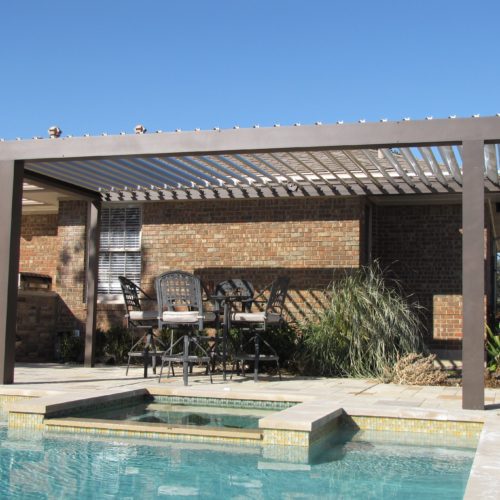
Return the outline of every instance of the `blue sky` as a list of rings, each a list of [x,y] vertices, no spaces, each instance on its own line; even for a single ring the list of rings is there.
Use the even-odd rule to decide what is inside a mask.
[[[500,112],[500,1],[469,2],[462,0],[378,1],[292,0],[170,0],[79,0],[52,2],[14,0],[1,2],[0,21],[0,138],[46,136],[49,125],[57,124],[67,135],[131,132],[136,123],[143,123],[150,131],[221,127],[303,123],[390,119],[406,117],[491,115]]]

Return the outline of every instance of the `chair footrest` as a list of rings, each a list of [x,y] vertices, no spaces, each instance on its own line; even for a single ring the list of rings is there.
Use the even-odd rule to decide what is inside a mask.
[[[136,351],[130,352],[129,351],[128,356],[133,357],[140,357],[144,356],[144,352],[143,350],[141,351]],[[155,353],[152,351],[148,351],[147,355],[152,357],[153,356],[160,357],[164,355],[165,351],[156,351],[156,353]]]
[[[179,362],[181,363],[187,359],[181,354],[177,355],[165,355],[162,357],[162,361]],[[206,363],[211,361],[211,357],[193,356],[188,356],[187,361],[191,363],[201,362]]]
[[[257,357],[253,354],[238,354],[234,356],[235,359],[241,361],[254,361]],[[271,355],[261,354],[263,355],[259,355],[259,362],[262,361],[278,361],[280,356],[276,355]]]

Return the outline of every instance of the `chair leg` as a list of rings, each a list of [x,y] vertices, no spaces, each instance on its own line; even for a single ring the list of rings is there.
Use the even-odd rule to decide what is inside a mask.
[[[276,350],[264,339],[262,339],[262,341],[265,345],[272,353],[275,357],[276,356],[277,369],[280,382],[282,380],[279,362],[279,358]]]
[[[189,349],[190,339],[189,335],[184,335],[184,341],[183,362],[183,380],[184,386],[188,386],[189,364],[188,358],[189,354]]]
[[[172,354],[173,345],[174,337],[174,330],[172,327],[171,332],[171,336],[170,345],[169,354]],[[172,363],[173,362],[169,361],[168,366],[168,377],[170,373],[171,370],[172,372],[172,376],[176,376],[175,375]]]
[[[143,336],[141,336],[139,340],[130,348],[129,353],[131,352],[133,352],[138,345],[143,342],[144,342],[145,336],[144,334]],[[128,359],[128,361],[126,371],[126,376],[128,376],[129,366],[130,366],[131,358],[130,354],[129,354]]]
[[[157,351],[156,352],[156,347],[153,342],[152,347],[152,352],[151,350],[152,356],[152,368],[153,374],[156,374],[156,367],[157,359],[156,355]]]
[[[162,361],[160,371],[159,377],[158,379],[158,383],[162,382],[161,381],[161,379],[163,371],[164,363],[162,359]]]
[[[258,337],[260,337],[258,333],[256,333],[255,336],[254,340],[255,350],[254,373],[254,382],[258,382],[259,357],[260,359],[260,341],[259,343],[260,338]]]

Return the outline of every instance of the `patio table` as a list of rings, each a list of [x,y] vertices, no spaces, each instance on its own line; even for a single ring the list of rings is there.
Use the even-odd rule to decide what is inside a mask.
[[[223,310],[222,335],[222,354],[223,376],[223,380],[226,381],[227,377],[226,372],[227,374],[227,345],[231,324],[231,314],[235,303],[248,301],[253,299],[251,297],[243,294],[229,294],[227,295],[215,295],[211,297],[219,305],[218,310],[221,305]]]

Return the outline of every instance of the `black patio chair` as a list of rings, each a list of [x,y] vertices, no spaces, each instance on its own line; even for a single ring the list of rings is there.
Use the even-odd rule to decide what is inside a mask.
[[[126,312],[125,317],[126,327],[134,331],[142,332],[141,337],[132,346],[128,353],[128,359],[126,375],[128,375],[131,359],[135,357],[144,357],[144,376],[147,377],[147,365],[150,357],[152,362],[153,373],[156,373],[156,359],[163,354],[163,350],[158,351],[156,345],[157,343],[164,348],[162,341],[155,335],[154,328],[157,323],[158,313],[157,309],[151,310],[144,310],[142,306],[142,302],[147,301],[154,302],[154,300],[135,283],[129,279],[123,276],[118,277],[121,286]]]
[[[214,310],[217,311],[217,335],[216,340],[214,362],[216,357],[221,358],[223,365],[223,378],[226,379],[226,363],[228,356],[228,346],[232,345],[229,334],[230,322],[230,312],[250,312],[255,292],[254,287],[250,281],[243,279],[237,278],[220,282],[215,286],[213,299],[214,303]],[[222,336],[221,333],[221,325],[222,327]],[[233,347],[232,351],[236,350]]]
[[[281,375],[279,361],[279,355],[266,339],[264,334],[271,328],[277,328],[283,324],[283,313],[284,303],[289,285],[289,277],[279,277],[272,283],[268,299],[264,301],[264,292],[260,294],[251,301],[246,303],[246,310],[231,312],[230,323],[239,329],[239,342],[235,356],[235,360],[239,372],[239,365],[241,361],[242,372],[245,376],[245,362],[254,362],[254,381],[258,381],[259,366],[260,362],[275,361],[280,381]],[[247,309],[252,305],[257,307],[258,311]],[[266,352],[261,352],[261,347],[264,347]]]
[[[233,306],[235,306],[238,302],[240,305],[240,312],[246,311],[250,312],[253,299],[254,299],[255,291],[254,287],[250,281],[243,279],[238,278],[222,281],[215,286],[214,296],[215,302],[219,302],[218,308],[221,309],[221,305],[220,302],[223,302],[225,297],[234,297]]]
[[[168,371],[167,376],[174,373],[172,363],[183,363],[183,377],[184,385],[188,385],[188,378],[189,366],[195,363],[207,363],[207,371],[212,383],[212,375],[210,367],[210,363],[212,356],[210,347],[208,343],[212,338],[202,335],[205,321],[213,321],[215,317],[214,313],[203,311],[202,286],[199,278],[189,273],[181,271],[170,271],[164,273],[156,278],[155,284],[158,302],[158,326],[161,331],[165,327],[171,330],[171,338],[170,345],[163,355],[159,378],[160,383],[164,366],[168,362]],[[178,330],[183,333],[178,339],[174,338],[174,330]],[[207,342],[207,347],[201,344]]]

